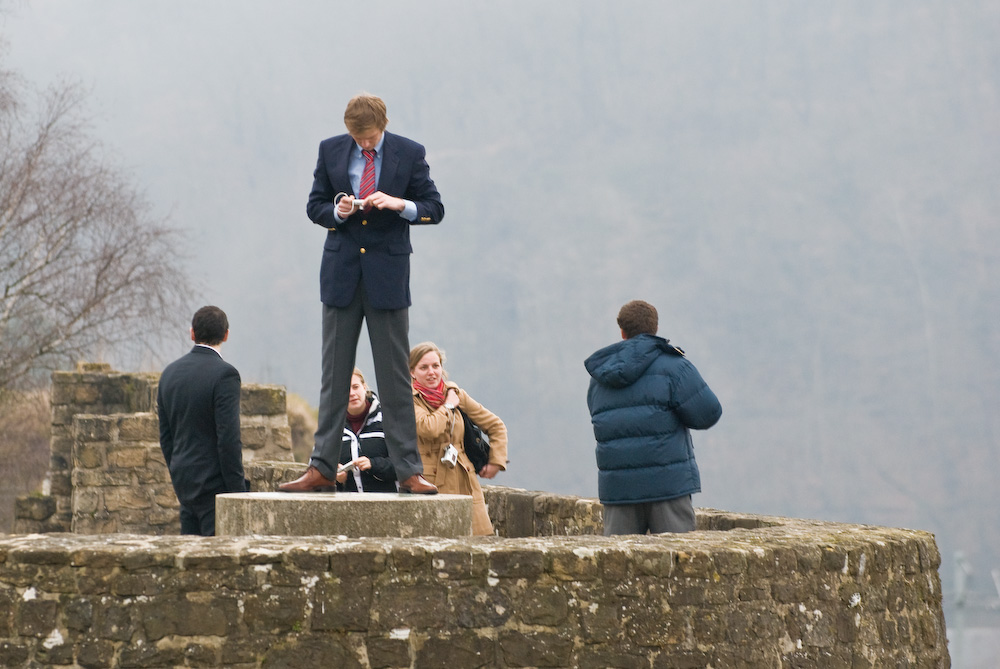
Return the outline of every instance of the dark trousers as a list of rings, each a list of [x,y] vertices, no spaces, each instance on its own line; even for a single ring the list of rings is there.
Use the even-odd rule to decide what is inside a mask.
[[[377,309],[370,306],[361,281],[351,303],[342,308],[323,305],[322,378],[315,445],[309,462],[328,479],[333,480],[339,460],[351,381],[362,324],[366,320],[371,344],[387,449],[398,479],[402,481],[423,471],[417,443],[411,380],[409,372],[408,309],[391,310]]]
[[[212,503],[209,507],[203,505],[196,507],[181,505],[180,510],[181,534],[188,535],[215,536],[215,509],[214,498]]]
[[[690,494],[682,497],[664,501],[633,504],[607,505],[603,506],[604,535],[637,534],[680,533],[694,531],[696,527],[696,518]]]

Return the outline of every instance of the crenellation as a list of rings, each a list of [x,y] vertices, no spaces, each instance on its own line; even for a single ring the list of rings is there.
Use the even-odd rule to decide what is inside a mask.
[[[562,662],[555,666],[584,666],[598,657],[645,658],[649,667],[667,658],[685,663],[700,658],[717,667],[729,662],[764,662],[779,666],[833,666],[844,658],[870,657],[872,666],[892,666],[909,655],[934,658],[930,666],[947,666],[937,590],[920,590],[900,565],[891,565],[886,583],[901,605],[877,609],[870,576],[880,561],[867,561],[865,570],[831,570],[769,577],[796,583],[796,601],[782,601],[754,582],[765,577],[737,568],[745,561],[772,560],[777,546],[791,552],[790,537],[807,539],[811,533],[792,519],[767,519],[772,524],[753,539],[764,549],[760,556],[743,536],[733,548],[722,532],[701,532],[685,537],[610,538],[591,536],[520,539],[332,539],[319,537],[187,539],[183,537],[55,535],[1,539],[0,591],[17,611],[8,643],[28,647],[37,662],[44,626],[24,620],[50,622],[81,657],[85,636],[107,641],[101,652],[121,658],[136,650],[139,637],[159,648],[162,641],[197,649],[208,630],[184,626],[195,611],[212,611],[210,652],[219,652],[245,631],[256,639],[257,653],[240,655],[241,662],[264,667],[291,648],[307,648],[334,637],[342,639],[360,667],[373,652],[388,657],[420,657],[428,645],[446,639],[476,639],[475,649],[496,658],[497,666]],[[839,536],[859,555],[865,554],[866,529],[830,524],[825,529],[852,530]],[[927,534],[902,531],[906,543],[933,541]],[[36,601],[63,602],[53,610],[24,605]],[[813,539],[826,546],[824,527],[812,525]],[[735,595],[749,588],[759,596],[748,600]],[[921,578],[934,585],[936,571]]]
[[[51,507],[18,503],[15,512],[15,532],[148,532],[156,534],[179,532],[176,498],[167,503],[165,497],[174,495],[158,443],[159,435],[155,401],[159,375],[151,373],[118,373],[103,363],[80,363],[76,371],[52,373],[52,436],[50,442],[49,494],[54,503],[45,518],[36,517],[40,511]],[[241,436],[246,444],[244,462],[256,460],[292,462],[291,435],[285,412],[285,392],[282,387],[244,383],[241,395]],[[124,486],[150,488],[150,504],[138,508],[138,500],[122,501],[122,493],[108,492],[113,509],[106,508],[103,493],[98,495],[98,509],[93,509],[95,490]],[[137,514],[128,512],[145,507],[149,521],[144,523]],[[83,511],[74,507],[74,497],[80,498]],[[79,495],[78,486],[88,489]],[[173,522],[165,522],[173,513]]]
[[[925,532],[697,509],[697,531],[686,535],[602,537],[602,508],[597,500],[493,486],[483,488],[498,536],[450,538],[240,537],[178,537],[177,504],[159,448],[155,409],[156,375],[127,375],[85,366],[76,372],[53,374],[52,495],[17,500],[18,535],[0,535],[0,666],[228,666],[252,668],[283,666],[410,667],[435,666],[674,667],[927,667],[949,667],[939,579],[940,555],[932,535]],[[245,471],[253,490],[270,491],[303,471],[285,448],[284,389],[244,387]],[[26,535],[23,529],[63,531]]]

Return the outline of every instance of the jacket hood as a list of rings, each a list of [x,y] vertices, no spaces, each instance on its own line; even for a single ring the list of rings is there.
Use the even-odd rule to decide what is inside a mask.
[[[603,385],[615,388],[623,388],[631,385],[642,376],[648,367],[664,352],[676,355],[684,355],[681,350],[669,344],[668,340],[654,335],[642,334],[629,339],[621,341],[596,351],[585,362],[586,369],[595,380]]]

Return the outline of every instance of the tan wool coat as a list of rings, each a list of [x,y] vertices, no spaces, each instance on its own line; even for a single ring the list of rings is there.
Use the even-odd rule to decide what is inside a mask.
[[[424,469],[423,475],[444,494],[459,494],[473,496],[473,535],[492,535],[493,530],[478,477],[464,450],[464,424],[457,410],[448,410],[443,405],[434,410],[415,389],[414,404],[419,449]],[[446,387],[455,389],[459,395],[459,408],[490,437],[490,462],[505,470],[507,462],[507,430],[502,420],[483,406],[452,382],[446,382]],[[453,444],[458,451],[458,463],[453,468],[440,461],[449,444]]]

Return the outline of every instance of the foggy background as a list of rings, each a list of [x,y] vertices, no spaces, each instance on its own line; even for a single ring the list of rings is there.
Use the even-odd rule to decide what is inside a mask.
[[[413,228],[411,345],[430,338],[447,351],[450,377],[505,420],[510,431],[510,467],[497,484],[596,497],[596,476],[583,359],[620,336],[614,318],[624,301],[643,298],[659,308],[660,334],[683,348],[724,404],[720,424],[694,436],[704,489],[695,506],[923,529],[937,535],[947,596],[953,585],[953,553],[964,550],[973,568],[972,586],[994,597],[989,571],[1000,566],[1000,492],[997,484],[1000,381],[1000,220],[1000,4],[974,1],[880,2],[485,2],[436,0],[355,4],[330,2],[51,0],[14,3],[0,25],[8,44],[4,64],[38,86],[69,79],[86,85],[95,134],[146,192],[156,211],[184,230],[201,296],[229,313],[233,334],[222,351],[248,382],[279,383],[315,404],[319,393],[320,336],[319,265],[325,232],[307,219],[305,209],[320,140],[343,131],[343,107],[352,95],[367,90],[387,100],[391,130],[423,143],[447,212],[441,225]],[[191,345],[185,332],[140,366],[156,371]],[[358,364],[373,375],[365,333]]]

